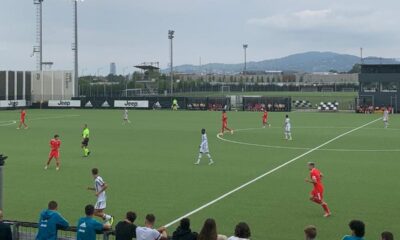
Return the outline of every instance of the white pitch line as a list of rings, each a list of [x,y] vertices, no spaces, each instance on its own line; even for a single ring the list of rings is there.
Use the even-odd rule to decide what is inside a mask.
[[[308,151],[288,161],[269,171],[251,180],[232,190],[209,202],[190,212],[174,220],[169,223],[164,225],[165,227],[169,227],[174,224],[178,222],[183,218],[189,217],[190,216],[206,208],[227,197],[238,191],[259,180],[271,174],[288,165],[309,154],[330,143],[347,135],[364,127],[374,123],[382,119],[378,118],[365,124],[346,132],[339,135]]]
[[[79,117],[81,115],[66,115],[62,116],[46,117],[35,118],[27,119],[28,121],[43,120],[60,119],[75,117]],[[0,127],[9,126],[17,123],[17,121],[15,120],[9,120],[5,121],[0,121],[0,126]],[[5,124],[1,124],[3,122],[8,122]]]
[[[237,141],[224,138],[219,134],[218,133],[217,138],[222,141],[235,144],[251,146],[255,147],[259,147],[277,149],[301,150],[308,150],[313,149],[310,147],[295,147],[285,146],[273,145],[261,144],[245,142]],[[316,151],[322,151],[341,152],[400,152],[400,149],[351,149],[329,148],[325,148],[323,149],[319,149]],[[264,128],[246,128],[244,129],[238,129],[234,131],[236,132],[240,132],[252,130],[260,130]],[[375,129],[373,128],[363,128],[366,129]]]
[[[0,123],[0,127],[10,126],[11,125],[16,124],[16,121],[14,120],[10,120],[8,121],[1,121]]]
[[[30,118],[26,119],[29,121],[30,119],[30,121],[41,120],[59,119],[68,118],[74,117],[78,117],[81,115],[64,115],[62,116],[46,117],[36,118],[28,119]]]

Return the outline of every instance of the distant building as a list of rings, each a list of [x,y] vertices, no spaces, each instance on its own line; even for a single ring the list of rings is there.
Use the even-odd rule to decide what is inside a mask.
[[[41,102],[51,100],[70,100],[75,95],[74,88],[74,76],[72,71],[17,71],[5,70],[0,72],[0,106],[2,101],[8,101],[25,100],[32,103]]]
[[[358,105],[361,106],[386,107],[391,106],[397,114],[400,110],[400,99],[398,96],[398,91],[400,88],[400,64],[362,64],[361,67],[361,72],[359,75],[360,88],[359,93],[359,101]]]
[[[110,75],[116,75],[117,73],[116,64],[117,63],[113,62],[111,63],[110,64]]]
[[[349,74],[345,73],[341,74],[326,72],[315,72],[317,73],[312,73],[296,74],[297,83],[298,82],[300,82],[304,84],[351,84],[358,85],[358,74]]]

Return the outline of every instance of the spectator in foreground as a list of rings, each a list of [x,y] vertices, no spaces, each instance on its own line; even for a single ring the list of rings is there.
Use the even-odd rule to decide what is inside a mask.
[[[136,239],[139,240],[166,240],[169,238],[168,237],[165,226],[158,229],[154,229],[155,221],[155,216],[152,214],[148,214],[146,217],[145,222],[145,226],[143,227],[137,227],[136,230]]]
[[[315,240],[317,236],[317,230],[315,226],[311,225],[308,226],[304,229],[305,237],[306,240]]]
[[[121,221],[116,225],[115,230],[115,234],[116,240],[130,240],[134,238],[136,238],[136,230],[137,226],[134,223],[137,217],[136,213],[131,211],[130,211],[126,213],[126,217],[125,220]]]
[[[69,225],[68,221],[63,218],[61,214],[57,211],[58,207],[58,205],[56,201],[50,201],[48,204],[48,208],[42,211],[40,215],[38,230],[38,233],[36,237],[36,240],[57,240],[57,233],[59,228],[67,228]]]
[[[182,220],[181,218],[180,224],[176,230],[177,231],[173,232],[172,240],[196,240],[198,235],[197,233],[191,231],[190,226],[190,220],[187,218],[183,218]]]
[[[95,209],[93,205],[90,204],[85,207],[85,211],[86,217],[83,217],[79,219],[77,226],[77,240],[96,240],[96,233],[104,230],[108,230],[111,229],[111,225],[108,223],[103,224],[97,221],[93,218]]]
[[[198,236],[197,240],[223,240],[227,239],[226,236],[222,235],[218,235],[217,230],[216,223],[214,219],[213,219],[210,218],[205,221],[201,231],[200,232]]]
[[[356,220],[352,220],[349,224],[349,228],[351,229],[352,233],[352,235],[350,236],[346,236],[342,239],[345,240],[364,240],[365,230],[365,225],[362,221]]]
[[[394,237],[392,233],[391,232],[385,231],[386,232],[382,232],[381,235],[381,239],[384,240],[394,240]]]
[[[3,240],[12,240],[12,234],[10,225],[7,224],[3,222],[3,214],[1,210],[0,211],[0,239]]]
[[[231,237],[227,239],[229,240],[249,240],[251,235],[251,232],[249,227],[247,223],[243,222],[238,223],[235,228],[235,235]]]

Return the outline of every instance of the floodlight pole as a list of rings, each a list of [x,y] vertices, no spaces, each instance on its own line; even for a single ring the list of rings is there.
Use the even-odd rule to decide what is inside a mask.
[[[33,0],[35,6],[36,4],[36,44],[39,44],[33,47],[33,52],[32,56],[36,55],[34,54],[40,54],[36,57],[37,59],[37,69],[38,71],[42,71],[43,56],[43,30],[42,11],[42,4],[44,0]]]
[[[247,52],[248,44],[243,44],[244,54],[244,67],[243,74],[246,74],[247,68]]]
[[[128,78],[125,74],[125,70],[129,68],[130,67],[124,67],[123,70],[123,75],[125,79],[125,87],[126,87],[125,92],[125,96],[127,99],[128,95],[127,92],[128,88],[128,84],[129,76]]]
[[[171,96],[173,93],[173,46],[174,30],[169,30],[168,33],[168,38],[170,41],[170,79],[171,83],[170,90]]]
[[[78,0],[73,0],[73,8],[74,28],[74,41],[72,49],[74,53],[74,87],[75,97],[79,96],[79,92],[78,94],[79,88],[79,77],[78,70],[79,72],[78,65]]]

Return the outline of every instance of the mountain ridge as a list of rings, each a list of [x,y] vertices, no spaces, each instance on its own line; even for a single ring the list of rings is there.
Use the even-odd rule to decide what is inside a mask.
[[[310,72],[327,72],[332,70],[340,72],[347,72],[351,70],[354,65],[361,62],[360,57],[348,54],[343,54],[332,52],[309,51],[309,52],[298,53],[286,56],[281,58],[269,59],[258,61],[249,61],[247,64],[247,71],[274,71],[272,70],[283,71]],[[244,64],[242,63],[227,64],[223,63],[209,63],[201,66],[188,64],[185,64],[174,67],[174,71],[182,73],[227,73],[225,74],[239,73],[243,71]],[[370,64],[400,64],[398,60],[389,58],[371,57],[363,58],[363,63]]]

